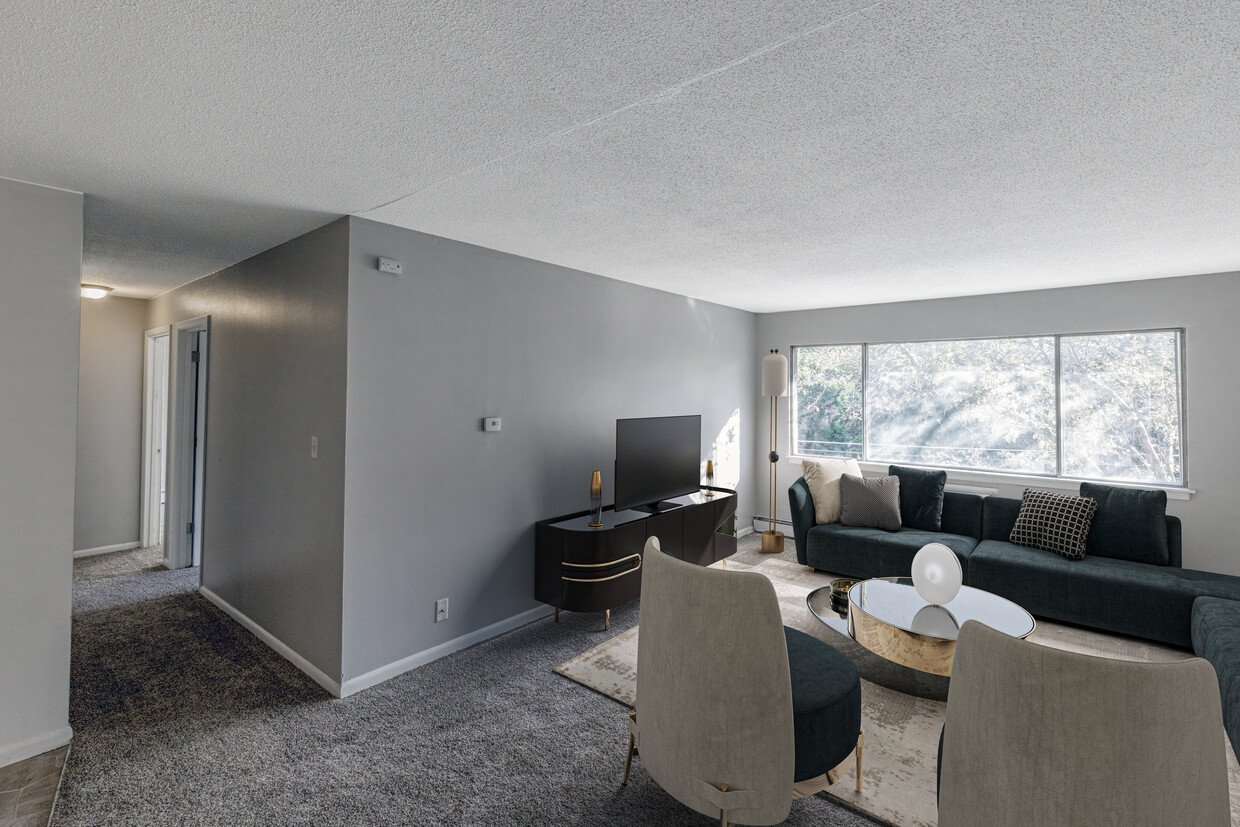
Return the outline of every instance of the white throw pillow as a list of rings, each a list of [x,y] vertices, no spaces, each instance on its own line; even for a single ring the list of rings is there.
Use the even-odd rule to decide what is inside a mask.
[[[814,503],[816,524],[839,522],[841,513],[840,477],[844,474],[863,476],[856,459],[822,459],[820,460],[803,460],[801,464],[802,472]]]

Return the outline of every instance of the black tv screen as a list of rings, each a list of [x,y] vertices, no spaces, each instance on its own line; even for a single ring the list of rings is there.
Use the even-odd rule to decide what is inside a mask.
[[[701,415],[616,420],[615,510],[619,511],[640,506],[657,506],[658,502],[700,490]]]

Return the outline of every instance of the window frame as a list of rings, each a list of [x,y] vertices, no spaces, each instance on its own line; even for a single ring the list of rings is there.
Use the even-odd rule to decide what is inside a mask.
[[[954,338],[932,337],[912,339],[887,339],[867,341],[843,341],[789,346],[789,402],[787,414],[789,439],[788,459],[798,463],[803,459],[820,459],[823,455],[801,454],[797,450],[799,440],[797,417],[796,350],[803,348],[828,347],[861,347],[861,457],[856,460],[863,465],[883,465],[883,461],[869,459],[869,346],[874,345],[891,345],[1049,338],[1053,340],[1054,366],[1056,453],[1056,473],[1016,472],[965,466],[928,466],[915,463],[898,463],[914,467],[932,467],[971,476],[995,477],[997,481],[1093,482],[1123,487],[1160,489],[1185,495],[1195,493],[1189,486],[1189,437],[1187,391],[1187,328],[1170,326],[1164,327],[1059,333],[1028,333],[1016,335],[972,336]],[[1063,378],[1062,338],[1172,333],[1177,335],[1175,353],[1177,408],[1179,430],[1181,482],[1147,482],[1064,475]]]

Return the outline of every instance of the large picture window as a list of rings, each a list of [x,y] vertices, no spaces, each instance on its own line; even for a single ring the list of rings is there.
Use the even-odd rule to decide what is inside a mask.
[[[1181,394],[1182,380],[1180,330],[1131,333],[793,347],[792,352],[793,389],[793,450],[797,455],[851,457],[863,460],[1033,475],[1183,485]]]

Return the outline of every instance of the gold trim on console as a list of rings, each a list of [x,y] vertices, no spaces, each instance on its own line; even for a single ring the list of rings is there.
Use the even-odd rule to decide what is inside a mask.
[[[634,554],[634,555],[604,564],[576,564],[564,563],[565,566],[571,565],[575,565],[583,567],[596,568],[603,566],[613,566],[637,557],[637,564],[633,567],[624,571],[610,576],[595,578],[575,578],[561,575],[563,581],[582,583],[598,583],[608,581],[640,571],[642,563],[640,554]]]

